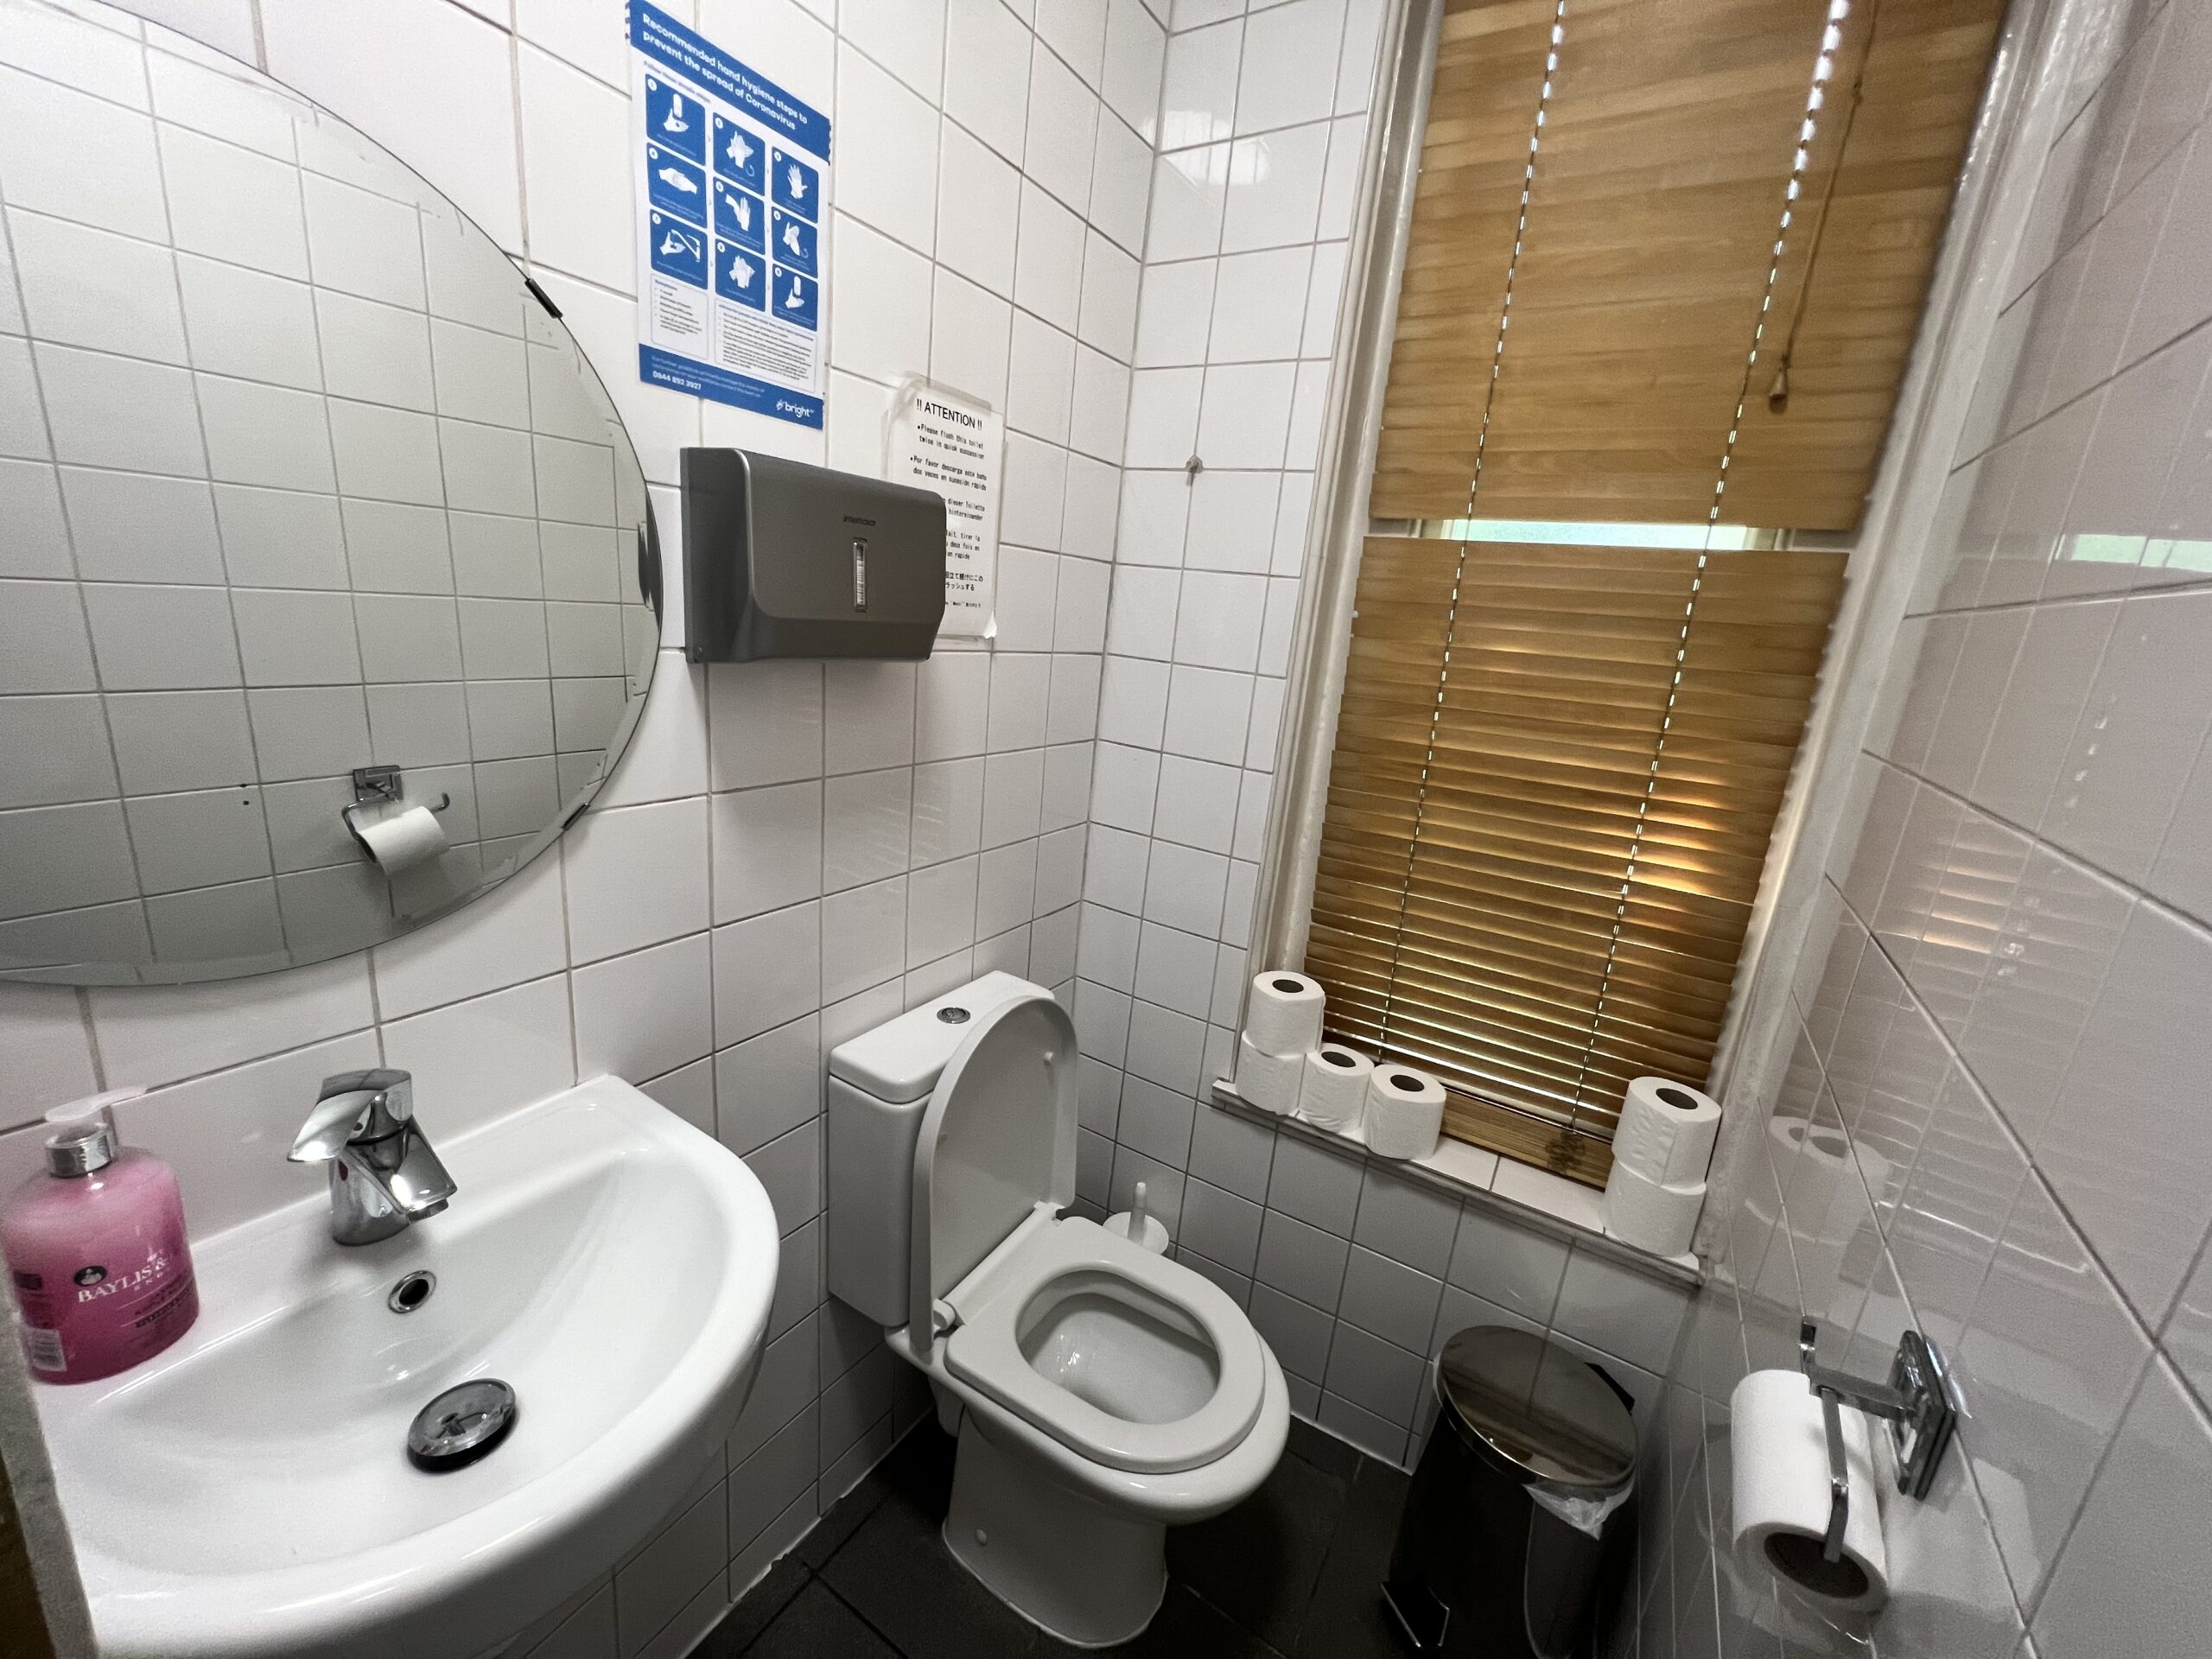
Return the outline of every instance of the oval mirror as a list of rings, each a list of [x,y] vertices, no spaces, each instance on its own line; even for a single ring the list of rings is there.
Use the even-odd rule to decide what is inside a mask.
[[[0,976],[78,982],[161,982],[257,973],[346,954],[423,924],[494,887],[550,844],[612,770],[643,706],[658,644],[658,552],[642,473],[607,395],[552,307],[474,223],[371,140],[247,66],[99,5],[0,3]]]

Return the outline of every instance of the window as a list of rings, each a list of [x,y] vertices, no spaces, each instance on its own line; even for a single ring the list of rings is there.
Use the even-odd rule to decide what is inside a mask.
[[[1435,1071],[1452,1090],[1448,1133],[1599,1185],[1624,1086],[1643,1071],[1706,1081],[1845,575],[1838,539],[1861,515],[1926,292],[2002,9],[1991,0],[1446,0],[1390,359],[1319,846],[1305,965],[1327,988],[1333,1035]]]

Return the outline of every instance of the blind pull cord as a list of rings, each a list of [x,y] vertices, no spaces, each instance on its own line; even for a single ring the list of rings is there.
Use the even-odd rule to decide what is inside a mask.
[[[1866,38],[1841,126],[1835,156],[1815,217],[1789,327],[1778,359],[1777,373],[1766,397],[1769,411],[1778,417],[1787,413],[1789,398],[1789,375],[1814,273],[1822,248],[1826,222],[1840,180],[1856,118],[1863,101],[1865,80],[1878,24],[1879,0],[1872,0],[1869,6]]]

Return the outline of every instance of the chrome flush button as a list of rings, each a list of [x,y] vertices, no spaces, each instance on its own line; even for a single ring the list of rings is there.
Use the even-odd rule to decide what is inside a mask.
[[[958,1007],[947,1007],[938,1009],[936,1018],[942,1022],[951,1024],[965,1023],[971,1017],[969,1009]]]

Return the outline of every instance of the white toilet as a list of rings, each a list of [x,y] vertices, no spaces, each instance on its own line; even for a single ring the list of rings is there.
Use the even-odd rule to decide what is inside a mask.
[[[1074,1199],[1078,1051],[1071,1020],[1040,987],[995,972],[842,1045],[831,1053],[828,1112],[828,1276],[830,1293],[887,1327],[887,1343],[931,1378],[942,1418],[958,1435],[953,1495],[943,1535],[954,1554],[1001,1600],[1060,1640],[1090,1648],[1126,1641],[1145,1629],[1166,1592],[1165,1527],[1221,1513],[1257,1489],[1278,1461],[1287,1439],[1288,1400],[1280,1366],[1242,1310],[1211,1281],[1062,1211]]]

